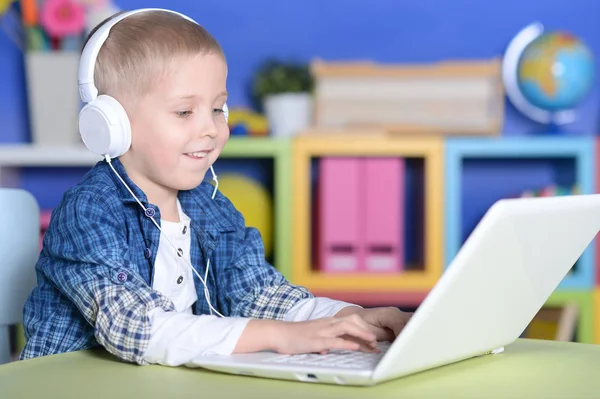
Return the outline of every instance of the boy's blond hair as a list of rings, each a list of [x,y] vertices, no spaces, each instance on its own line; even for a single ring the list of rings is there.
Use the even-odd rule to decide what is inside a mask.
[[[154,82],[167,72],[171,62],[178,57],[212,54],[217,54],[225,59],[222,48],[210,33],[201,26],[173,13],[161,11],[148,11],[132,15],[122,20],[112,27],[109,36],[100,50],[95,66],[94,81],[99,93],[111,95],[119,100],[130,104],[150,91]],[[89,33],[86,43],[98,28],[108,21],[125,11],[113,15],[99,24]]]

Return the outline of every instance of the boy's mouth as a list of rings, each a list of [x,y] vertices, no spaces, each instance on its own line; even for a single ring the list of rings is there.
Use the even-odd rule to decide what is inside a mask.
[[[201,151],[186,153],[185,155],[192,158],[197,159],[203,159],[207,154],[211,152],[210,150],[205,150],[207,151]]]

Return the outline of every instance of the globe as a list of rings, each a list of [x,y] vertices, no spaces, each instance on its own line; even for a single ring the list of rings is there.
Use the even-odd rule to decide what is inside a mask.
[[[591,90],[594,82],[594,59],[592,53],[582,40],[568,32],[560,31],[544,33],[541,24],[532,24],[521,32],[514,38],[506,52],[503,64],[504,83],[507,95],[516,108],[529,118],[541,123],[557,125],[565,124],[575,120],[575,108]]]

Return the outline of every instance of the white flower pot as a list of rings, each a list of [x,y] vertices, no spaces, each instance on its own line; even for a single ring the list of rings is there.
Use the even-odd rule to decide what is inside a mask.
[[[271,136],[286,137],[293,136],[309,126],[312,120],[312,97],[310,93],[283,93],[267,96],[264,101],[264,111],[269,124],[270,132]]]

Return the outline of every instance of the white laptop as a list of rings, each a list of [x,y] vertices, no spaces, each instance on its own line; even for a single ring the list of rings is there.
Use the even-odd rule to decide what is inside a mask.
[[[488,211],[464,244],[438,282],[419,307],[407,325],[392,344],[384,345],[382,354],[347,351],[332,352],[328,354],[282,355],[270,352],[224,356],[207,356],[194,365],[222,372],[270,378],[348,385],[372,385],[385,381],[483,355],[500,353],[520,336],[596,235],[600,228],[600,195],[576,195],[556,197],[507,199],[496,202]]]

